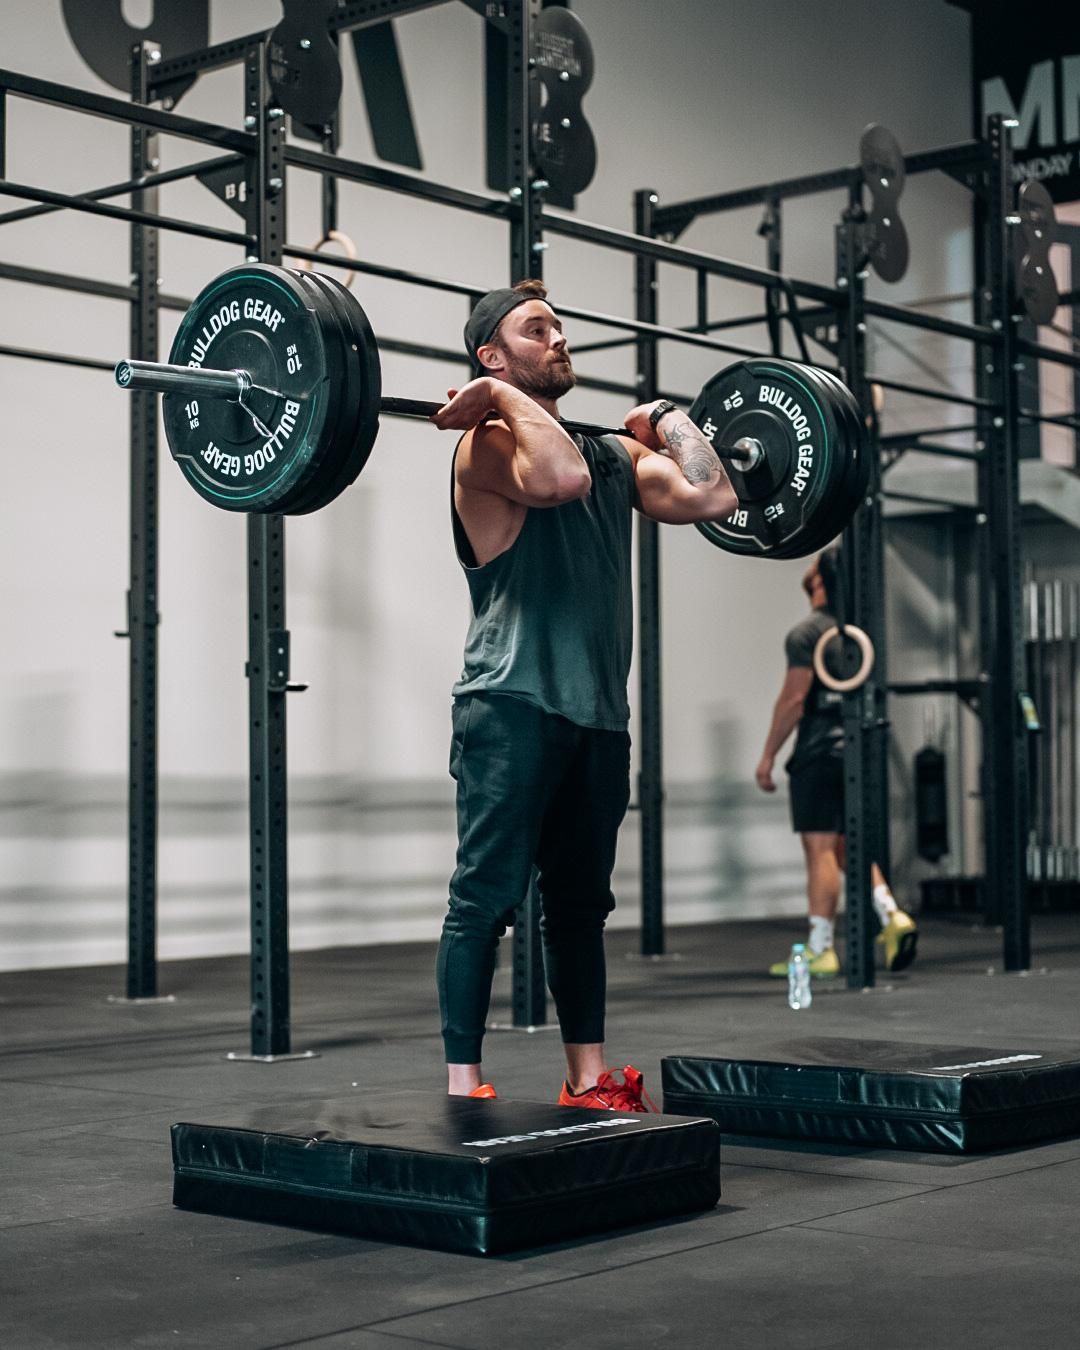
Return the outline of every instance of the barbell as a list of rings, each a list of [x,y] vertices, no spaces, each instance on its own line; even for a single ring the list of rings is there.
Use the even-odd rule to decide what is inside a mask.
[[[248,262],[228,270],[206,285],[181,320],[167,363],[122,361],[115,368],[116,383],[131,391],[161,391],[163,423],[171,454],[198,495],[220,508],[260,514],[307,514],[331,503],[360,475],[374,445],[381,415],[429,419],[442,403],[383,396],[378,346],[364,310],[348,289],[328,275]],[[849,521],[865,494],[869,465],[865,424],[853,395],[829,372],[776,357],[742,360],[711,378],[688,411],[726,465],[740,502],[728,519],[699,524],[700,532],[725,551],[752,556],[796,559],[822,549]],[[630,435],[626,428],[565,420],[570,435]]]

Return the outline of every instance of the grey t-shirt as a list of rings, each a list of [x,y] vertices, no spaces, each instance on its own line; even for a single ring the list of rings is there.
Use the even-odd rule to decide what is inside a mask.
[[[788,773],[795,772],[813,762],[825,759],[842,758],[844,739],[842,716],[842,694],[825,688],[815,674],[799,725],[794,751],[786,766]],[[815,609],[810,615],[792,628],[784,642],[788,668],[813,668],[813,654],[817,643],[823,633],[836,625],[836,619],[826,609]]]

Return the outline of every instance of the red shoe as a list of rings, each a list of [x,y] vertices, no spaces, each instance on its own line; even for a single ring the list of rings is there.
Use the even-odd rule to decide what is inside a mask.
[[[484,1083],[479,1086],[466,1095],[472,1098],[487,1099],[497,1099],[497,1094],[493,1086],[489,1083]]]
[[[601,1074],[596,1085],[579,1094],[573,1094],[565,1080],[558,1099],[558,1105],[624,1112],[656,1112],[657,1108],[644,1091],[642,1074],[630,1064],[621,1070],[623,1081],[619,1082],[612,1071],[606,1071]]]

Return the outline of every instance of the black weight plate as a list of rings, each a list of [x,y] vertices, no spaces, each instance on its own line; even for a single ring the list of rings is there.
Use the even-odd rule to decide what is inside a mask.
[[[846,484],[858,459],[859,445],[856,423],[851,415],[852,399],[842,384],[823,378],[828,374],[816,367],[803,364],[788,363],[818,395],[827,421],[833,425],[832,453],[828,458],[822,477],[820,507],[812,512],[805,531],[786,544],[782,544],[776,556],[784,558],[800,558],[821,550],[838,534],[848,516],[848,500]]]
[[[895,210],[872,213],[867,222],[866,240],[868,261],[883,281],[895,284],[905,276],[909,264],[910,250],[906,228]]]
[[[592,83],[595,68],[592,44],[579,17],[564,6],[546,6],[536,18],[531,31],[530,130],[534,164],[539,175],[547,179],[552,190],[568,197],[582,191],[590,184],[596,171],[597,155],[595,139],[582,107],[582,99]]]
[[[298,122],[310,127],[320,127],[331,120],[337,111],[342,85],[342,76],[338,49],[327,30],[330,13],[336,6],[336,0],[283,0],[283,17],[271,32],[268,46],[270,86],[276,101]]]
[[[328,488],[328,495],[318,505],[327,505],[354,481],[366,464],[378,434],[382,394],[380,361],[377,343],[366,314],[357,298],[343,285],[333,277],[320,275],[320,280],[333,295],[345,323],[347,340],[357,359],[359,376],[354,403],[356,419],[348,455],[341,459],[339,472]]]
[[[845,480],[840,502],[840,509],[836,533],[845,528],[865,500],[870,480],[872,465],[871,455],[879,452],[877,444],[867,427],[864,414],[851,391],[833,372],[822,370],[818,373],[838,390],[842,405],[846,409],[852,432],[852,444],[855,448]]]
[[[1030,229],[1036,238],[1051,243],[1056,235],[1056,211],[1053,199],[1044,184],[1034,179],[1026,179],[1017,192],[1017,213],[1026,232]]]
[[[840,392],[842,401],[848,412],[853,430],[853,443],[856,448],[845,483],[845,499],[837,532],[846,527],[855,513],[864,503],[870,481],[872,466],[872,455],[880,453],[878,445],[866,423],[865,414],[849,388],[832,371],[820,371],[822,375],[833,383]]]
[[[311,272],[311,282],[320,287],[335,313],[342,332],[347,364],[347,395],[340,442],[334,454],[332,471],[320,477],[320,490],[296,505],[291,513],[300,514],[315,511],[330,503],[353,482],[366,463],[377,431],[381,384],[377,346],[361,308],[362,323],[367,327],[362,340],[359,336],[353,310],[341,297],[351,295],[348,289],[326,274]],[[352,304],[359,310],[358,301]]]
[[[804,556],[821,550],[837,533],[835,522],[839,520],[843,497],[843,484],[850,466],[851,430],[846,410],[834,386],[822,380],[817,368],[801,365],[800,375],[815,391],[823,408],[827,409],[836,427],[832,454],[829,458],[822,479],[820,504],[803,532],[787,546],[780,544],[777,556],[783,558]]]
[[[310,294],[322,323],[330,383],[327,431],[323,438],[324,448],[313,473],[281,503],[280,508],[286,514],[303,514],[315,508],[311,503],[319,502],[339,470],[340,462],[348,449],[348,439],[353,417],[353,396],[350,387],[350,377],[355,356],[336,308],[326,290],[318,284],[311,273],[298,269],[292,272]]]
[[[1049,256],[1049,249],[1056,235],[1056,215],[1053,200],[1043,184],[1030,178],[1021,185],[1017,198],[1017,212],[1021,221],[1024,247],[1018,265],[1017,283],[1018,293],[1029,317],[1037,324],[1051,324],[1061,300]]]
[[[189,482],[201,496],[222,509],[271,514],[309,477],[323,450],[330,403],[329,379],[321,319],[308,293],[285,269],[250,262],[224,272],[199,293],[181,322],[170,352],[171,363],[200,368],[249,371],[253,384],[246,409],[224,400],[168,394],[162,398],[163,421],[170,450]]]
[[[859,409],[850,391],[832,372],[815,367],[803,367],[807,378],[822,388],[824,396],[831,401],[839,427],[836,458],[837,472],[829,488],[829,510],[823,513],[820,524],[823,548],[845,528],[864,496],[869,467],[868,440]]]
[[[906,229],[899,215],[898,200],[904,186],[906,174],[903,152],[894,135],[886,128],[876,123],[866,128],[860,143],[860,163],[864,181],[873,198],[873,205],[866,223],[865,233],[868,261],[882,279],[891,283],[899,281],[906,273],[909,260],[909,245]]]
[[[806,378],[799,364],[777,358],[754,358],[733,365],[708,381],[690,409],[690,416],[716,446],[732,447],[742,436],[756,439],[764,446],[771,491],[761,496],[759,481],[750,486],[745,475],[725,465],[740,499],[736,511],[725,521],[700,522],[696,528],[720,548],[740,555],[794,558],[811,554],[821,533],[820,513],[828,508],[827,491],[838,470],[835,461],[840,430],[833,400],[822,396],[821,387]]]

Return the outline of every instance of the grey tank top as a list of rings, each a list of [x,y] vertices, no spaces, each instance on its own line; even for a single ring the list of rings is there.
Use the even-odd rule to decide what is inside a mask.
[[[628,725],[627,685],[632,646],[631,518],[636,485],[630,455],[615,437],[577,439],[593,480],[588,496],[553,508],[528,508],[520,533],[509,549],[479,567],[453,502],[452,477],[451,507],[455,546],[469,585],[473,614],[466,638],[463,673],[452,690],[456,696],[484,691],[515,696],[585,727],[623,731]]]

